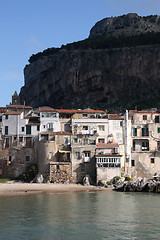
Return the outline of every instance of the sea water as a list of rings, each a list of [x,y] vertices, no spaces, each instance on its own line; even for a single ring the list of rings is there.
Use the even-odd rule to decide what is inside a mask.
[[[108,239],[112,240],[131,239],[149,240],[154,239],[160,239],[160,194],[140,193],[126,193],[112,192],[83,193],[57,194],[43,194],[0,197],[0,239],[23,240],[21,239],[30,240],[53,240],[51,239],[60,240],[66,239],[81,240],[95,240]]]

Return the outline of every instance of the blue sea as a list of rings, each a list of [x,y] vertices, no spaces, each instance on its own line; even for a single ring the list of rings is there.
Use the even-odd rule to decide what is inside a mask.
[[[58,194],[43,194],[11,196],[0,197],[0,239],[14,240],[18,240],[22,239],[27,240],[61,240],[65,239],[82,240],[97,240],[108,239],[112,240],[131,239],[149,240],[154,239],[160,239],[160,194],[142,193],[122,193],[109,191],[109,192],[84,193]]]

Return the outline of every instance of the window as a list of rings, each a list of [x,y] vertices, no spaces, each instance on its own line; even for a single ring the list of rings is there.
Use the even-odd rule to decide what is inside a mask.
[[[78,139],[76,138],[74,138],[74,143],[77,143],[78,141]]]
[[[80,152],[75,152],[76,158],[79,159],[80,159]]]
[[[133,136],[137,136],[137,128],[133,128]]]
[[[59,165],[56,166],[57,170],[61,169],[60,168]]]
[[[26,156],[26,160],[25,158],[26,163],[29,163],[30,161],[30,156]]]
[[[105,143],[105,139],[103,138],[99,138],[98,141],[98,143]]]
[[[22,132],[24,132],[24,127],[21,128]]]
[[[42,113],[42,117],[45,118],[56,118],[57,117],[56,113]]]
[[[147,120],[147,115],[143,115],[143,120]]]
[[[157,130],[158,133],[160,133],[160,127],[158,127]]]
[[[83,113],[83,117],[87,117],[89,115],[87,113]]]
[[[133,139],[133,151],[135,151],[135,141]]]
[[[8,115],[5,115],[5,119],[8,119]]]
[[[121,120],[120,124],[121,128],[123,126],[123,122]]]
[[[157,150],[160,151],[160,141],[157,141]]]
[[[41,126],[37,125],[37,131],[40,131],[40,127]]]
[[[85,152],[85,157],[90,157],[90,152]]]
[[[65,137],[64,140],[64,144],[69,144],[69,140],[68,137]]]
[[[151,158],[151,164],[154,164],[154,158]]]
[[[142,128],[142,136],[149,136],[149,132],[148,128]]]
[[[8,126],[5,126],[5,135],[8,135]]]
[[[83,140],[83,144],[86,145],[88,144],[88,138],[84,138]]]
[[[131,166],[134,167],[135,165],[135,160],[131,160]]]
[[[83,129],[84,130],[88,130],[88,126],[83,126],[82,130]]]
[[[26,134],[29,134],[27,135],[31,134],[31,126],[27,125],[26,128]]]
[[[155,116],[155,123],[159,123],[159,116]]]
[[[142,151],[149,151],[149,142],[142,142]]]
[[[99,130],[100,131],[104,131],[105,130],[105,126],[104,125],[100,125],[98,126]]]
[[[48,129],[49,131],[53,131],[53,123],[48,123]]]
[[[43,128],[45,128],[45,125],[43,125]]]
[[[49,139],[49,138],[48,134],[42,134],[41,136],[41,140],[46,141],[50,140]]]

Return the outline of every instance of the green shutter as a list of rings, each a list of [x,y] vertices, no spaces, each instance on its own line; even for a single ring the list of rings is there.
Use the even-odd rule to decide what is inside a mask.
[[[157,132],[160,133],[160,127],[158,127]]]
[[[26,134],[31,134],[31,126],[26,126]]]
[[[5,135],[8,135],[8,126],[5,126]]]

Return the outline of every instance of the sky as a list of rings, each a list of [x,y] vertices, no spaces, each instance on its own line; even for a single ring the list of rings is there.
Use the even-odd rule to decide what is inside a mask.
[[[24,77],[23,70],[25,65],[29,64],[28,60],[31,55],[51,47],[59,47],[63,44],[71,43],[75,41],[83,40],[89,36],[90,29],[94,26],[96,22],[101,20],[104,18],[117,16],[129,13],[136,13],[141,16],[160,14],[160,0],[0,0],[0,106],[4,106],[10,102],[11,102],[11,96],[14,94],[15,90],[19,93],[21,88],[24,84]]]

